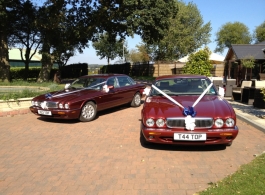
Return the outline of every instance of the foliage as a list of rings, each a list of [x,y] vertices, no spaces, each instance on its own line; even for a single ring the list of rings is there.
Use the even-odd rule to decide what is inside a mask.
[[[26,98],[33,97],[49,92],[53,91],[62,90],[64,87],[64,85],[59,85],[51,82],[39,83],[34,82],[18,81],[13,81],[5,85],[6,86],[28,86],[32,87],[33,86],[41,88],[42,87],[46,87],[49,89],[45,91],[41,90],[35,90],[39,88],[35,88],[34,90],[29,89],[31,88],[26,88],[21,91],[12,91],[9,93],[0,93],[0,99],[3,100],[7,100],[5,101],[12,99],[16,100],[20,98]],[[5,84],[4,83],[0,83],[0,86]]]
[[[22,79],[24,80],[25,75],[26,73],[25,68],[12,68],[10,69],[11,81],[21,80]],[[26,80],[31,80],[36,81],[38,77],[40,70],[40,68],[29,68],[29,70],[27,72],[27,77],[28,79]],[[52,69],[51,72],[49,79],[49,80],[53,80],[53,76],[57,70],[58,69]]]
[[[242,65],[246,68],[245,73],[245,81],[247,78],[246,79],[247,76],[247,68],[251,68],[252,69],[255,65],[255,58],[252,56],[246,56],[245,58],[241,60]]]
[[[63,68],[61,71],[61,77],[64,78],[77,78],[81,76],[88,75],[88,64],[86,63],[82,63],[77,64],[73,64],[65,66]]]
[[[130,63],[124,63],[126,64],[111,65],[112,66],[107,65],[100,68],[101,69],[101,73],[110,73],[123,74],[130,75],[131,67]]]
[[[254,37],[255,43],[259,43],[265,41],[265,20],[261,25],[257,26],[255,30],[254,31]]]
[[[183,67],[184,73],[191,74],[195,74],[209,76],[211,75],[211,70],[213,67],[209,59],[209,57],[211,53],[209,49],[208,48],[204,48],[204,49],[198,51],[198,52],[190,54],[188,61]]]
[[[8,38],[7,40],[8,35],[12,34],[12,31],[15,29],[10,28],[10,23],[16,22],[16,18],[13,14],[13,10],[16,10],[16,6],[20,4],[20,0],[0,0],[0,49],[0,81],[5,82],[10,82],[10,74],[9,69],[10,67],[8,61]]]
[[[21,60],[24,62],[25,66],[25,71],[23,75],[23,80],[27,80],[28,76],[29,66],[30,61],[34,55],[35,55],[40,44],[40,35],[37,27],[37,23],[38,11],[36,7],[28,0],[26,2],[22,2],[21,5],[17,6],[17,10],[12,10],[14,16],[15,14],[17,21],[9,24],[13,30],[13,33],[8,37],[9,41],[9,46],[16,47],[18,47],[20,51]]]
[[[93,10],[95,10],[93,16],[96,23],[98,33],[102,34],[103,33],[107,32],[109,36],[113,39],[119,37],[124,40],[126,36],[132,36],[135,34],[140,35],[143,41],[147,43],[151,43],[156,42],[162,39],[170,25],[169,19],[175,11],[175,0],[150,0],[140,1],[128,0],[124,1],[111,0],[107,1],[98,1],[94,5]],[[82,4],[86,5],[88,0],[75,0],[75,5]]]
[[[242,23],[238,22],[234,22],[234,23],[229,22],[221,26],[220,30],[216,33],[216,38],[217,46],[215,50],[215,52],[219,52],[221,53],[223,52],[225,48],[230,48],[231,46],[231,44],[250,44],[252,40],[252,38],[249,32],[249,28]]]
[[[101,34],[106,32],[110,35],[111,40],[115,40],[118,36],[120,40],[124,40],[126,36],[131,36],[135,34],[140,35],[143,40],[149,43],[160,40],[165,34],[170,24],[168,18],[173,14],[175,9],[174,4],[174,0],[160,0],[134,1],[130,0],[126,1],[118,1],[114,0],[106,1],[76,0],[60,0],[54,1],[46,0],[43,5],[38,4],[38,13],[36,22],[33,23],[37,25],[37,31],[40,35],[41,40],[42,68],[39,74],[38,82],[43,82],[48,81],[50,75],[53,62],[57,62],[61,68],[76,51],[82,52],[87,45],[89,41],[95,41],[98,39],[97,34]],[[0,13],[1,21],[9,21],[7,22],[1,22],[1,27],[0,38],[5,47],[1,46],[0,59],[4,59],[1,63],[0,75],[3,81],[9,77],[8,71],[10,67],[2,67],[2,64],[8,66],[8,56],[7,37],[12,34],[10,30],[17,30],[20,34],[19,29],[8,28],[10,23],[16,25],[19,19],[15,17],[12,18],[8,11],[17,9],[15,8],[26,1],[14,0],[1,0]],[[34,13],[29,12],[24,16],[27,17]],[[27,0],[28,5],[31,5],[29,0]],[[26,22],[32,18],[27,18]],[[29,26],[30,22],[25,27]]]
[[[125,48],[124,45],[124,41],[122,40],[114,40],[106,33],[99,35],[98,41],[93,42],[93,46],[95,49],[98,56],[100,56],[100,59],[107,58],[108,64],[109,65],[110,58],[112,60],[114,60],[117,56],[122,57],[128,53],[128,52],[125,45]],[[126,45],[126,42],[125,44]]]
[[[138,63],[142,61],[140,52],[135,49],[134,49],[130,50],[130,52],[129,58],[130,62],[132,62],[134,64]]]
[[[176,60],[189,54],[195,52],[199,48],[206,44],[210,42],[209,36],[210,37],[211,26],[210,22],[203,24],[203,19],[196,5],[192,3],[185,4],[184,2],[180,1],[175,2],[177,9],[177,13],[173,17],[169,18],[170,23],[170,27],[167,31],[165,28],[165,34],[164,38],[160,41],[153,44],[148,44],[148,50],[154,61],[161,60],[166,61]]]
[[[241,60],[242,65],[247,68],[253,68],[255,65],[255,58],[252,56],[247,56],[249,57],[245,57],[245,58]]]
[[[150,58],[147,50],[146,45],[142,44],[138,45],[136,45],[137,50],[133,49],[130,51],[130,55],[129,55],[130,60],[133,64],[141,62],[149,62],[150,60]]]
[[[41,36],[42,47],[40,51],[42,55],[42,66],[38,77],[37,82],[47,82],[49,79],[51,69],[53,64],[54,58],[51,51],[52,47],[52,43],[53,41],[56,37],[56,31],[65,16],[64,13],[65,13],[66,5],[63,0],[58,0],[60,1],[47,1],[44,5],[40,7],[39,11],[38,26]]]
[[[155,77],[147,76],[132,76],[132,78],[136,81],[147,81],[151,82],[155,81]]]
[[[262,154],[254,159],[251,163],[241,166],[240,169],[233,174],[220,181],[216,183],[212,183],[210,187],[207,189],[197,194],[203,195],[222,194],[222,195],[227,194],[238,194],[242,195],[257,194],[262,195],[260,194],[265,194],[265,188],[264,184],[265,176],[265,168],[264,170],[265,162],[265,154]]]

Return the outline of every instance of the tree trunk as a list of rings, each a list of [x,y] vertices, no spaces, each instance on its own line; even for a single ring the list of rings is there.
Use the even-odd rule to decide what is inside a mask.
[[[7,37],[5,29],[1,29],[0,32],[0,78],[2,82],[10,82],[10,66],[8,60],[9,60],[8,53]]]
[[[48,82],[50,77],[50,73],[53,65],[53,59],[51,54],[50,53],[50,46],[46,43],[44,43],[42,53],[42,61],[41,59],[42,65],[41,70],[39,74],[39,76],[37,80],[37,82]]]
[[[26,81],[27,81],[28,77],[29,68],[30,56],[30,48],[26,48],[25,59],[25,72],[23,80]]]

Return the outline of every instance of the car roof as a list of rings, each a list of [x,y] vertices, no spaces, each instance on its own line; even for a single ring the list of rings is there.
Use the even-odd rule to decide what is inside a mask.
[[[179,74],[177,75],[167,75],[156,77],[156,79],[154,80],[158,81],[156,80],[171,79],[190,78],[207,78],[206,76],[202,75],[186,74]]]
[[[124,74],[95,74],[93,75],[89,75],[81,76],[81,78],[89,78],[94,77],[107,79],[114,76],[128,76]]]

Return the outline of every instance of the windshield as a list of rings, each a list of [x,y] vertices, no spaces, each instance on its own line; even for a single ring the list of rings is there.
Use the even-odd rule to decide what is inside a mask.
[[[155,83],[156,87],[168,95],[201,95],[210,84],[212,82],[208,79],[196,78],[175,78],[170,79],[160,80]],[[214,87],[212,86],[207,92],[206,94],[217,95],[217,93]],[[150,96],[151,95],[162,95],[161,93],[156,90],[152,88]]]
[[[84,78],[79,78],[74,81],[71,85],[71,88],[80,89],[86,88],[89,89],[101,90],[103,85],[104,85],[106,80],[102,78],[92,77],[88,77]]]

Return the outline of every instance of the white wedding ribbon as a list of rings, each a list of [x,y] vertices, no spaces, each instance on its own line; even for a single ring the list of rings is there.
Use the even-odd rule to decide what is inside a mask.
[[[52,95],[52,97],[57,97],[67,95],[73,93],[74,93],[88,89],[92,88],[93,87],[97,87],[95,86],[101,85],[107,82],[105,81],[103,82],[102,82],[98,84],[84,88],[82,89],[69,92],[67,92],[55,95]]]
[[[195,118],[194,118],[189,115],[188,114],[185,118],[185,127],[188,131],[189,130],[193,131],[196,125],[195,124]]]
[[[167,98],[171,101],[176,104],[180,107],[184,109],[184,107],[179,103],[175,100],[162,91],[158,88],[156,86],[152,85],[153,88]]]
[[[149,95],[151,88],[150,87],[146,87],[144,90],[143,94],[148,95]]]
[[[192,107],[195,107],[197,104],[202,98],[211,87],[213,84],[212,82],[204,91],[198,98],[194,103]]]

